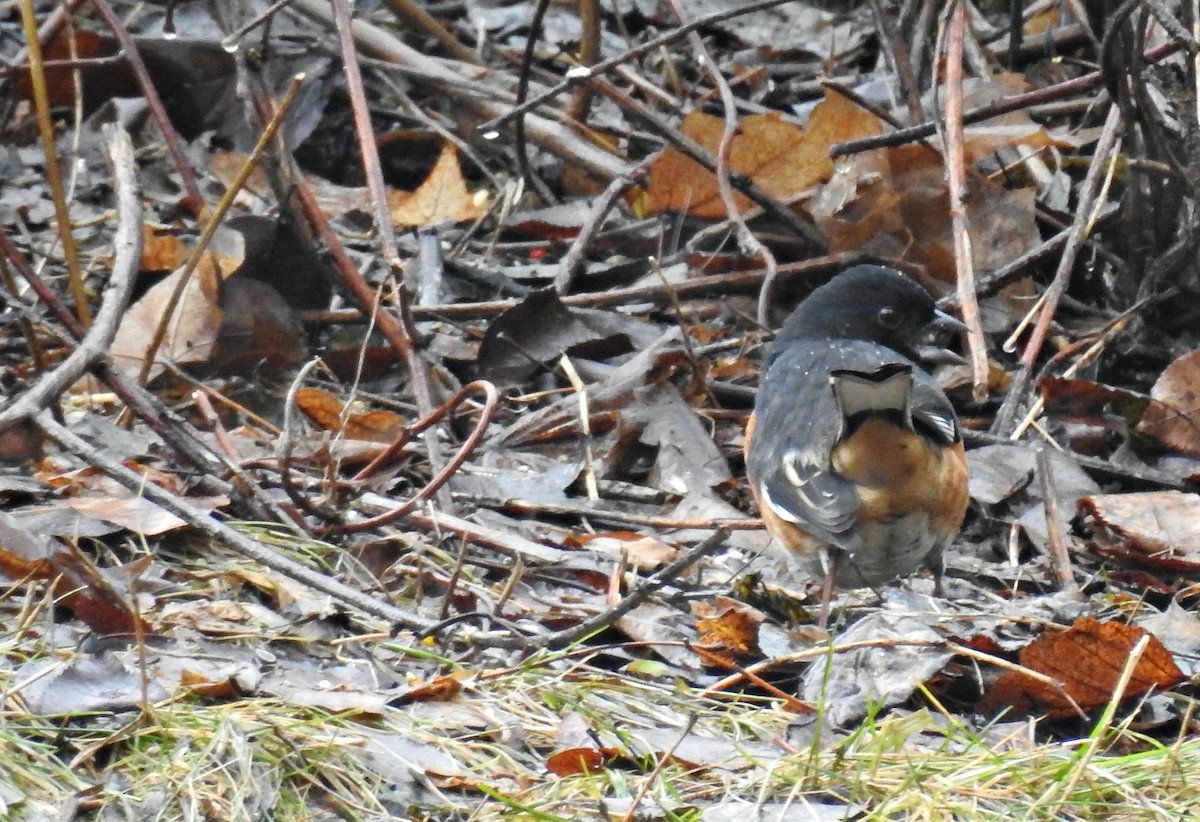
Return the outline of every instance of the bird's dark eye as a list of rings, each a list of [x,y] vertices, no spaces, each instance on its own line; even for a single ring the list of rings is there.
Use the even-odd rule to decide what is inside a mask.
[[[888,330],[894,330],[899,326],[900,318],[899,312],[894,307],[883,307],[878,311],[877,320],[880,326]]]

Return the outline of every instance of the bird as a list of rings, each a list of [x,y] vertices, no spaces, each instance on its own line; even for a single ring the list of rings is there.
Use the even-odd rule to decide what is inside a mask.
[[[941,595],[945,550],[959,533],[968,507],[967,464],[958,417],[946,394],[919,362],[921,344],[933,334],[965,331],[962,322],[940,310],[923,286],[894,268],[871,264],[848,268],[804,298],[781,328],[767,354],[745,438],[746,475],[766,529],[813,572],[824,576],[819,627],[827,627],[833,588],[875,587],[926,566],[934,573],[936,595]]]

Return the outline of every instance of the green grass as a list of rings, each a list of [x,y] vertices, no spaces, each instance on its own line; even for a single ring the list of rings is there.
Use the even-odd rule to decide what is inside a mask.
[[[409,818],[490,820],[622,817],[635,805],[660,810],[649,818],[700,819],[704,810],[739,803],[776,812],[790,802],[848,803],[879,819],[1179,819],[1198,811],[1195,786],[1200,770],[1200,744],[1191,739],[1160,743],[1116,725],[1104,728],[1090,740],[1034,744],[1021,724],[979,730],[929,710],[882,716],[827,744],[788,753],[772,742],[793,718],[768,701],[715,701],[675,682],[644,682],[580,667],[563,655],[545,655],[540,664],[478,675],[451,703],[390,708],[380,717],[331,715],[269,699],[244,698],[223,703],[186,698],[116,717],[96,715],[68,720],[27,717],[12,708],[0,716],[0,792],[7,819],[26,819],[76,802],[85,808],[122,808],[142,819],[279,820]],[[619,765],[563,778],[547,773],[545,764],[565,715],[577,713],[599,741],[629,753]],[[725,763],[658,762],[677,729],[694,715],[693,733],[738,754]],[[8,670],[0,678],[6,691],[13,683]],[[410,778],[402,759],[417,769]]]

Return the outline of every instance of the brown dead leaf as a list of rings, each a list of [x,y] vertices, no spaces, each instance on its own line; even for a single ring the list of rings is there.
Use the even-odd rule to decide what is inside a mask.
[[[546,759],[546,766],[549,771],[559,776],[579,775],[598,772],[610,761],[620,757],[620,751],[615,747],[601,745],[584,717],[578,713],[572,712],[564,716],[556,734],[556,750]]]
[[[158,361],[150,372],[151,380],[165,369],[164,361],[186,368],[207,362],[215,347],[223,314],[217,301],[221,281],[232,273],[241,261],[213,255],[204,255],[187,282],[165,339],[158,353]],[[181,268],[154,285],[128,310],[122,320],[110,349],[114,364],[128,375],[137,377],[157,327],[184,272]]]
[[[938,153],[919,144],[863,153],[837,166],[837,172],[810,205],[810,214],[827,236],[833,252],[859,251],[879,257],[905,261],[923,268],[934,281],[955,283],[954,246],[943,160]],[[1034,192],[1030,190],[1008,190],[975,173],[969,175],[966,202],[968,220],[971,226],[973,263],[977,271],[993,271],[1041,242],[1034,218]]]
[[[630,531],[617,531],[585,535],[579,538],[578,542],[590,550],[611,556],[624,555],[632,566],[639,571],[652,571],[673,560],[679,553],[678,547],[670,545],[652,536]]]
[[[965,127],[963,136],[966,161],[970,167],[983,158],[1001,149],[1019,145],[1033,148],[1068,147],[1068,143],[1056,139],[1040,124],[1033,121],[1027,110],[1022,109],[993,117]],[[1005,97],[1027,92],[1031,87],[1024,75],[1008,73],[985,78],[973,78],[964,83],[964,108],[970,110],[992,104]]]
[[[392,700],[392,704],[397,705],[426,701],[447,701],[457,698],[463,690],[462,679],[469,674],[463,673],[439,676],[401,690]]]
[[[1100,553],[1145,567],[1185,573],[1200,570],[1200,496],[1177,491],[1159,491],[1123,494],[1092,495],[1080,499],[1079,508],[1095,531],[1096,544],[1092,546]]]
[[[1070,699],[1085,711],[1101,708],[1111,700],[1133,648],[1143,636],[1151,637],[1146,650],[1139,660],[1123,696],[1125,700],[1134,699],[1152,690],[1161,690],[1178,684],[1184,677],[1171,655],[1157,638],[1142,629],[1115,622],[1103,622],[1083,617],[1065,632],[1043,634],[1021,650],[1020,661],[1023,666],[1052,678],[1062,686],[1060,690],[1020,672],[1005,673],[996,681],[982,702],[989,713],[1009,706],[1021,713],[1037,713],[1060,719],[1078,715]]]
[[[51,583],[57,604],[64,606],[100,636],[147,634],[151,628],[140,618],[95,564],[72,543],[33,535],[13,516],[0,511],[0,573],[12,580],[43,580]],[[141,563],[141,571],[152,560],[147,556]]]
[[[503,387],[518,384],[540,370],[556,367],[563,354],[602,360],[645,348],[662,333],[657,327],[616,312],[593,309],[575,308],[565,306],[553,288],[544,288],[530,292],[517,304],[503,312],[490,323],[479,348],[476,364],[479,375]]]
[[[397,227],[423,226],[443,220],[467,222],[480,218],[486,211],[486,192],[480,191],[473,193],[468,190],[460,168],[456,149],[448,142],[442,149],[437,161],[424,182],[413,192],[389,192],[388,204],[393,222]]]
[[[312,388],[301,388],[296,395],[296,406],[316,425],[325,431],[341,431],[349,439],[383,443],[391,443],[404,429],[406,421],[394,412],[383,410],[359,411],[347,409],[341,401],[328,392]]]
[[[129,495],[121,497],[76,496],[62,500],[63,505],[82,514],[113,524],[135,533],[147,536],[154,536],[173,530],[186,527],[187,523],[178,517],[164,510],[145,498]]]
[[[1107,385],[1088,380],[1047,377],[1037,384],[1047,413],[1058,419],[1076,422],[1111,426],[1117,419],[1129,424],[1144,416],[1149,416],[1149,409],[1155,402],[1145,395],[1131,390]]]
[[[221,230],[214,241],[214,247],[203,255],[184,286],[149,378],[162,374],[168,362],[182,369],[207,369],[222,374],[247,374],[263,367],[280,368],[296,363],[307,354],[302,331],[285,299],[271,286],[245,276],[237,276],[245,258],[245,236],[236,230]],[[182,266],[150,288],[124,315],[110,349],[115,364],[132,377],[138,375],[163,315],[167,312],[172,296],[186,272]]]
[[[834,166],[827,149],[834,143],[881,133],[883,125],[877,118],[838,95],[827,93],[824,101],[813,110],[806,129],[785,120],[777,112],[743,118],[730,148],[730,169],[751,178],[758,187],[773,198],[786,202],[833,176]],[[651,164],[648,187],[638,201],[638,208],[645,215],[667,212],[684,212],[697,217],[721,218],[725,216],[725,206],[720,197],[715,174],[673,148],[668,148]],[[724,128],[724,119],[693,110],[682,122],[681,132],[715,154],[718,149]],[[751,200],[736,192],[733,200],[741,213],[751,207]]]
[[[1186,454],[1200,457],[1200,348],[1178,358],[1166,368],[1152,387],[1150,395],[1155,402],[1147,408],[1138,426],[1138,431]]]
[[[696,617],[695,626],[699,634],[699,641],[707,650],[739,657],[757,657],[762,655],[758,643],[758,628],[767,619],[762,612],[740,601],[722,596],[711,602],[691,602],[691,610]]]

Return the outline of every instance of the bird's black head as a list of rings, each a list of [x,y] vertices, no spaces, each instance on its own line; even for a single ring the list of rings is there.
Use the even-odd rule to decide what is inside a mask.
[[[776,338],[776,346],[794,339],[827,339],[846,338],[878,342],[914,360],[918,344],[930,331],[940,328],[951,329],[962,324],[938,310],[934,301],[921,285],[898,271],[877,265],[859,265],[847,270],[814,291],[799,305],[783,326]]]

